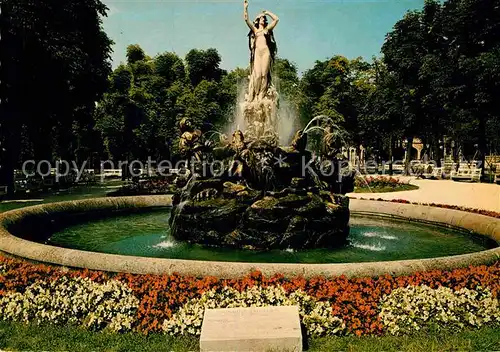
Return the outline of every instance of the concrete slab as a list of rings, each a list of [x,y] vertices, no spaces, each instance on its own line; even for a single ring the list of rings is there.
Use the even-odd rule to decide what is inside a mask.
[[[206,309],[203,322],[200,340],[200,348],[201,352],[214,351],[291,351],[298,352],[302,351],[302,336],[298,306],[280,306],[274,307],[229,308],[225,309]]]

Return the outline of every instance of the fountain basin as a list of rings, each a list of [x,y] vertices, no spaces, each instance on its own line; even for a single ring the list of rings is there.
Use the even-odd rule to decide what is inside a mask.
[[[281,273],[287,276],[301,275],[308,277],[320,275],[329,276],[339,275],[356,276],[376,276],[384,274],[409,274],[415,271],[435,269],[449,269],[471,265],[486,264],[498,260],[500,256],[500,247],[468,254],[436,258],[363,263],[323,264],[300,264],[229,262],[153,258],[90,252],[47,245],[27,240],[13,235],[9,230],[19,236],[44,241],[47,234],[36,230],[41,228],[39,220],[56,225],[65,219],[101,217],[117,212],[142,211],[161,208],[171,205],[171,196],[148,196],[141,197],[107,198],[48,204],[15,210],[0,214],[0,250],[13,255],[42,262],[66,266],[116,272],[145,273],[159,274],[176,272],[185,275],[202,276],[209,275],[225,278],[241,277],[252,270],[260,270],[266,275]],[[500,220],[476,214],[452,210],[413,205],[356,200],[351,200],[350,209],[352,213],[359,214],[383,216],[391,218],[406,219],[473,231],[498,243],[500,239]],[[19,233],[23,223],[31,225],[30,233]]]
[[[83,223],[69,227],[53,234],[46,243],[62,247],[104,253],[159,258],[233,262],[270,263],[294,263],[313,264],[367,262],[387,260],[421,259],[471,253],[494,247],[469,234],[441,227],[401,220],[384,218],[379,216],[353,215],[350,220],[350,231],[346,242],[342,247],[334,248],[273,249],[269,250],[245,249],[201,245],[175,240],[168,227],[169,209],[158,209],[145,213],[137,213],[106,218]]]

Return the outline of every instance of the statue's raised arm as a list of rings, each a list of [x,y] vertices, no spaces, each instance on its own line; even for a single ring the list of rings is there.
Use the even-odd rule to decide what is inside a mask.
[[[267,28],[269,30],[273,30],[276,26],[278,24],[279,20],[278,16],[271,12],[266,10],[264,10],[263,13],[265,15],[267,15],[271,17],[273,21]]]
[[[252,31],[256,31],[254,30],[256,29],[252,23],[249,19],[248,14],[248,0],[244,0],[244,19],[248,26]]]

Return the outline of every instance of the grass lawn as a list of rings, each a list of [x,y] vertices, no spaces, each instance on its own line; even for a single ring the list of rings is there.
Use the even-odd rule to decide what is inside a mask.
[[[40,350],[51,351],[191,351],[198,351],[199,342],[197,338],[173,338],[160,334],[153,334],[146,336],[133,333],[124,334],[98,333],[90,332],[80,328],[68,327],[25,325],[20,323],[0,322],[0,349],[12,351]],[[443,332],[443,333],[424,334],[408,337],[334,337],[310,340],[308,351],[426,351],[489,351],[500,350],[500,327],[492,327],[471,331],[466,331],[456,334]]]
[[[21,194],[12,199],[0,199],[0,212],[3,212],[24,207],[47,203],[66,201],[79,200],[92,198],[105,197],[107,193],[124,184],[121,180],[109,180],[91,186],[77,185],[68,189],[60,190],[55,190],[46,192]]]
[[[356,187],[354,191],[354,193],[379,193],[396,192],[414,190],[419,189],[419,187],[415,185],[407,184],[401,184],[394,187],[390,186],[380,187]]]
[[[338,337],[317,339],[310,342],[309,351],[364,351],[368,352],[377,351],[407,351],[411,352],[422,351],[428,352],[433,351],[500,351],[500,327],[490,327],[476,330],[464,331],[457,333],[446,332],[421,334],[413,336],[396,337],[392,336],[376,337]]]
[[[157,334],[143,335],[134,333],[120,334],[88,331],[81,328],[44,325],[26,324],[1,321],[0,326],[0,349],[11,351],[105,351],[189,351],[198,350],[199,342],[196,338],[171,338],[167,335]]]

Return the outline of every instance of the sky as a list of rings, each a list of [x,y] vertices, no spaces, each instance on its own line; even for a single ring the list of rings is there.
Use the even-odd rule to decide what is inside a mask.
[[[249,63],[249,55],[247,35],[248,29],[243,19],[243,0],[102,0],[109,8],[108,17],[103,20],[104,30],[115,43],[112,58],[114,67],[125,61],[126,47],[130,44],[139,44],[149,56],[168,51],[174,52],[183,58],[192,48],[201,49],[216,48],[222,57],[221,68],[231,70],[237,67],[247,67]],[[316,60],[325,60],[335,55],[342,55],[352,59],[360,56],[369,61],[374,56],[378,56],[386,34],[407,11],[422,8],[424,0],[249,0],[249,15],[252,20],[261,10],[269,10],[281,18],[274,32],[278,47],[278,56],[289,60],[297,66],[299,73],[313,67]]]

